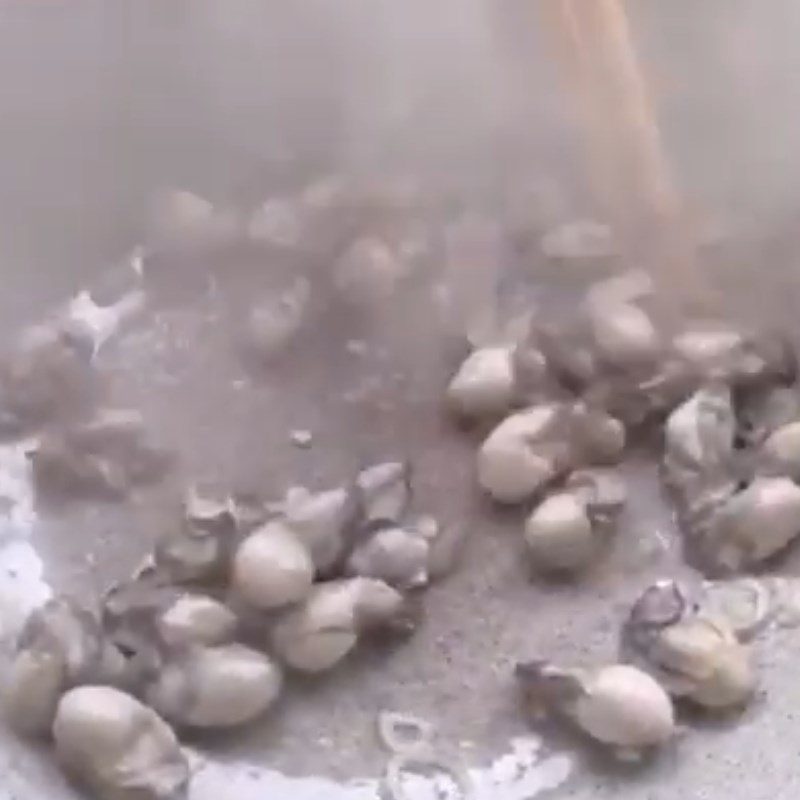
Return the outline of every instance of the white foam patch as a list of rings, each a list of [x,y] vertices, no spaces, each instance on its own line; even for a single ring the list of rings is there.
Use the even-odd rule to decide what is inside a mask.
[[[52,589],[43,578],[43,565],[42,561],[30,543],[23,540],[13,540],[0,545],[0,639],[5,641],[15,638],[29,614],[52,597]]]
[[[30,461],[25,454],[35,447],[35,439],[0,446],[0,541],[11,538],[30,535],[37,519],[34,506],[34,497]]]
[[[29,540],[37,520],[29,461],[26,454],[35,443],[30,440],[12,444],[0,446],[0,640],[5,641],[15,637],[30,612],[44,603],[52,596],[52,590],[43,578],[44,564]]]
[[[122,325],[144,308],[146,297],[142,290],[137,289],[127,293],[111,306],[103,307],[97,305],[92,299],[88,291],[82,289],[68,304],[66,314],[69,319],[82,326],[92,338],[94,356],[108,340],[118,332]]]
[[[289,777],[270,769],[242,762],[228,763],[206,760],[203,755],[201,765],[191,782],[192,800],[214,800],[221,796],[235,797],[239,800],[262,800],[266,797],[290,797],[294,800],[378,800],[383,797],[381,781],[365,780],[342,783],[319,777]],[[542,755],[540,740],[533,737],[521,737],[511,741],[511,750],[496,759],[487,767],[469,769],[475,790],[468,800],[531,800],[539,794],[557,788],[570,776],[572,761],[564,754]],[[403,796],[396,800],[466,800],[452,778],[444,774],[432,775],[408,774],[402,781]]]
[[[565,755],[557,754],[542,757],[541,748],[541,741],[533,737],[520,737],[512,740],[510,752],[499,757],[494,761],[488,770],[470,771],[476,785],[476,796],[488,800],[527,800],[542,792],[551,790],[559,786],[570,776],[573,762]]]

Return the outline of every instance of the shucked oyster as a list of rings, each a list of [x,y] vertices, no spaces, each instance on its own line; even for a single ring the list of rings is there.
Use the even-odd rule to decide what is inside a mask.
[[[166,662],[157,679],[146,690],[147,699],[154,709],[176,725],[198,728],[225,728],[243,725],[261,716],[278,698],[282,684],[282,675],[278,666],[265,655],[240,644],[228,644],[214,647],[196,647],[178,653]]]
[[[782,427],[790,425],[800,419],[800,394],[795,387],[767,385],[754,387],[738,392],[736,405],[738,424],[738,435],[743,444],[755,446],[759,446],[772,434]]]
[[[595,471],[574,474],[563,490],[549,495],[534,510],[526,522],[525,537],[528,552],[535,568],[550,572],[572,572],[589,566],[601,550],[625,501],[625,486],[618,478]]]
[[[361,635],[380,629],[408,629],[411,623],[408,603],[401,594],[382,581],[360,577],[317,584],[304,602],[288,611],[278,621],[273,631],[272,642],[276,654],[291,668],[305,672],[320,672],[331,668],[340,662],[356,645]]]
[[[590,406],[583,402],[577,402],[572,405],[569,415],[569,435],[572,454],[572,466],[600,466],[617,464],[622,458],[626,444],[626,433],[624,425],[617,419],[599,408]]]
[[[515,398],[515,377],[513,351],[511,347],[495,346],[476,349],[468,356],[452,379],[447,390],[447,400],[450,407],[460,416],[470,419],[490,418],[506,413],[512,408]]]
[[[625,448],[625,430],[620,422],[602,411],[579,402],[574,404],[560,403],[542,404],[511,415],[493,430],[483,444],[478,454],[478,478],[482,487],[496,500],[509,503],[520,502],[534,495],[560,475],[574,467],[617,463]]]
[[[780,427],[769,436],[760,448],[757,457],[757,467],[760,474],[789,477],[795,480],[800,480],[800,422],[795,421]]]
[[[593,345],[600,361],[615,369],[634,370],[651,369],[663,351],[663,342],[650,315],[641,305],[643,299],[652,294],[653,288],[651,279],[644,273],[630,272],[592,286],[587,294],[585,309]]]
[[[127,650],[136,649],[137,643],[146,647],[154,657],[153,664],[160,663],[162,651],[199,646],[211,646],[225,643],[233,639],[238,625],[236,616],[226,605],[210,596],[169,583],[168,577],[159,572],[158,568],[149,564],[128,580],[112,586],[103,597],[103,624],[105,630],[113,640],[125,644]]]
[[[428,583],[431,541],[423,534],[409,525],[404,527],[396,526],[386,526],[374,531],[360,544],[354,548],[347,561],[346,570],[347,574],[379,579],[401,590],[424,586]]]
[[[282,504],[283,521],[298,537],[308,549],[317,571],[325,574],[337,565],[346,547],[346,535],[356,516],[356,501],[344,487],[314,493],[303,487],[292,487],[287,492]]]
[[[755,690],[757,678],[750,651],[739,640],[725,619],[712,617],[689,601],[686,591],[674,581],[660,581],[647,589],[634,605],[622,633],[622,653],[633,658],[655,676],[674,697],[686,697],[701,706],[711,709],[725,709],[741,707],[749,701]]]
[[[71,690],[60,701],[53,726],[53,734],[58,760],[67,773],[101,800],[178,800],[186,790],[190,776],[188,762],[171,728],[153,711],[128,694],[106,686],[86,686]]]
[[[30,615],[20,636],[4,695],[5,711],[11,725],[21,733],[39,735],[49,731],[59,698],[66,689],[79,684],[93,681],[114,682],[123,680],[123,658],[104,637],[97,619],[89,612],[67,598],[57,598],[49,601]]]
[[[161,642],[171,648],[184,648],[194,646],[214,646],[223,644],[232,640],[237,628],[237,619],[234,613],[222,603],[208,596],[190,593],[182,593],[171,603],[166,605],[157,615],[156,625]]]
[[[785,384],[794,380],[797,370],[796,358],[789,342],[781,335],[770,332],[752,332],[739,330],[729,325],[714,323],[693,326],[673,339],[672,346],[673,351],[699,380],[710,376],[738,387],[749,387],[771,384]]]
[[[566,468],[571,454],[570,443],[565,436],[564,408],[556,404],[539,405],[514,414],[497,426],[483,443],[478,454],[478,479],[481,485],[495,500],[508,503],[520,502],[533,495]]]
[[[601,537],[593,528],[586,505],[579,496],[568,492],[557,492],[547,496],[534,510],[526,522],[524,535],[527,551],[535,568],[542,571],[563,573],[576,571],[589,565],[601,548]]]
[[[409,507],[412,495],[411,484],[411,469],[408,463],[398,461],[376,464],[361,471],[356,479],[356,499],[358,506],[358,516],[360,524],[367,526],[393,524],[399,523]]]
[[[439,529],[431,531],[428,523],[420,528],[408,514],[412,498],[411,469],[408,463],[398,461],[375,464],[360,471],[351,486],[313,493],[302,487],[293,487],[288,490],[284,500],[273,508],[280,514],[266,526],[279,526],[291,532],[309,551],[317,577],[333,577],[345,571],[353,574],[387,579],[394,584],[406,586],[426,582],[428,571],[428,553]]]
[[[507,329],[499,332],[488,343],[473,350],[465,359],[449,384],[447,391],[447,401],[453,412],[462,418],[470,420],[490,419],[508,413],[513,407],[536,402],[552,384],[547,359],[539,343],[539,334],[533,335],[528,314],[518,320],[512,320]]]
[[[535,341],[542,354],[548,369],[556,381],[572,392],[581,393],[598,377],[599,366],[594,352],[589,344],[574,325],[569,327],[539,322],[535,328]]]
[[[703,531],[701,544],[704,557],[714,566],[721,570],[735,571],[764,562],[781,551],[800,534],[800,488],[787,477],[758,477],[744,489],[732,495],[711,514]]]
[[[297,534],[282,520],[270,521],[249,535],[237,548],[232,565],[232,584],[237,593],[249,604],[255,608],[266,610],[298,602],[307,596],[311,589],[315,572],[314,563],[308,549]]]
[[[730,391],[727,386],[715,383],[702,388],[672,413],[666,422],[664,466],[666,482],[677,494],[678,502],[689,508],[709,490],[728,485],[732,479],[734,439],[736,425]]]
[[[546,662],[532,662],[517,666],[517,675],[528,700],[536,711],[542,708],[571,720],[579,729],[592,738],[615,749],[621,757],[639,756],[642,752],[665,744],[675,733],[674,709],[668,694],[651,676],[635,667],[620,664],[588,669],[570,669],[560,668]]]
[[[672,341],[672,350],[689,368],[697,379],[703,379],[710,374],[722,379],[732,375],[741,356],[744,338],[741,332],[726,324],[709,324],[695,325],[677,334]]]

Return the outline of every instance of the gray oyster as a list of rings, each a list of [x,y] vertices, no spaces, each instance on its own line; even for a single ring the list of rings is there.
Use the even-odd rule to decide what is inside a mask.
[[[772,476],[785,476],[795,480],[800,480],[800,422],[794,421],[775,429],[763,443],[757,452],[757,469],[760,474]]]
[[[147,687],[146,696],[151,706],[173,724],[200,729],[239,727],[262,716],[278,700],[283,682],[281,670],[268,656],[236,643],[210,647],[194,647],[170,657],[160,671],[158,678]]]
[[[669,741],[675,734],[675,716],[672,701],[661,685],[647,673],[633,666],[617,664],[592,668],[561,668],[546,662],[533,662],[517,665],[517,677],[534,712],[542,709],[568,719],[589,737],[617,751],[620,757],[636,757]]]
[[[152,710],[124,692],[104,686],[86,686],[70,690],[60,701],[53,726],[53,735],[57,757],[65,772],[101,800],[178,800],[184,796],[190,777],[189,764],[172,729]]]
[[[731,496],[712,513],[702,534],[702,548],[705,559],[718,569],[725,571],[736,571],[760,564],[784,550],[800,533],[800,488],[786,477],[757,477],[747,487]]]
[[[4,704],[7,719],[16,731],[29,735],[42,735],[49,732],[60,695],[70,687],[89,682],[123,682],[124,659],[104,636],[97,618],[87,610],[67,598],[55,598],[33,612],[26,622],[19,639],[8,679],[4,688]]]
[[[615,522],[624,505],[626,497],[625,485],[618,477],[598,471],[575,472],[561,491],[550,494],[533,510],[526,523],[524,537],[528,553],[535,568],[546,572],[571,573],[588,567],[599,555],[613,530]]]
[[[733,410],[730,390],[724,384],[711,384],[699,390],[674,411],[667,420],[665,430],[663,473],[665,482],[672,491],[682,518],[685,533],[697,535],[703,532],[709,515],[713,513],[734,494],[740,477],[734,447],[736,423]]]
[[[742,707],[750,700],[756,688],[757,678],[750,650],[740,642],[730,625],[724,618],[712,616],[690,601],[686,590],[674,581],[664,580],[649,587],[635,603],[623,628],[622,639],[623,654],[645,667],[676,697],[684,697],[705,708],[719,710]]]

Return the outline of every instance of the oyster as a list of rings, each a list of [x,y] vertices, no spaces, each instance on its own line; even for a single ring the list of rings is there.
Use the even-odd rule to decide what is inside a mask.
[[[701,604],[704,614],[716,618],[721,618],[727,622],[741,641],[748,641],[756,636],[776,615],[777,609],[769,588],[760,580],[748,577],[704,582]]]
[[[64,691],[78,684],[97,681],[107,682],[122,681],[123,659],[104,637],[98,620],[91,613],[67,598],[55,598],[31,613],[21,633],[4,694],[6,716],[14,729],[27,735],[40,735],[49,731],[59,698]]]
[[[621,756],[637,755],[644,751],[665,744],[675,733],[674,708],[669,696],[651,676],[636,667],[621,664],[585,669],[570,669],[560,668],[546,662],[534,662],[517,665],[517,675],[528,700],[536,711],[542,707],[571,721],[588,736],[617,750]]]
[[[690,520],[713,511],[718,504],[723,502],[735,491],[738,478],[734,453],[734,440],[736,424],[732,406],[730,389],[722,384],[712,384],[699,390],[670,415],[665,426],[664,478],[679,504],[679,511]]]
[[[528,552],[535,567],[546,572],[570,573],[588,567],[601,551],[626,500],[625,484],[616,476],[597,470],[587,470],[574,473],[567,482],[563,490],[548,495],[533,511],[526,522],[524,537]]]
[[[346,657],[355,647],[361,635],[376,630],[408,625],[408,606],[404,597],[382,581],[365,578],[353,578],[317,584],[304,603],[288,611],[277,623],[272,633],[272,644],[277,655],[290,667],[303,672],[321,672],[332,668]]]
[[[447,400],[450,407],[460,416],[469,419],[491,418],[508,412],[514,404],[516,384],[513,352],[512,348],[497,346],[480,348],[473,351],[462,364],[447,388]]]
[[[367,526],[399,523],[410,506],[412,496],[411,481],[411,469],[409,464],[402,462],[386,462],[369,467],[358,474],[356,481],[356,496],[359,506],[359,523]]]
[[[346,547],[346,535],[356,516],[356,507],[357,503],[346,489],[342,488],[313,493],[304,487],[293,487],[288,490],[282,506],[283,514],[282,520],[300,539],[308,549],[317,571],[327,573],[337,565]]]
[[[232,568],[232,586],[246,602],[258,609],[272,609],[302,600],[310,592],[315,572],[314,563],[308,549],[297,535],[282,521],[272,521],[257,529],[241,543],[234,554]]]
[[[602,363],[616,369],[631,370],[651,369],[657,362],[663,351],[664,345],[651,317],[640,305],[641,301],[653,292],[652,280],[644,273],[627,273],[595,285],[589,290],[585,303],[585,311],[592,343],[599,359]]]
[[[511,415],[494,429],[481,446],[478,456],[478,479],[480,484],[495,500],[506,503],[518,503],[532,496],[565,470],[570,462],[572,452],[566,425],[566,413],[563,407],[557,404],[547,404],[533,407]]]
[[[773,432],[800,419],[800,395],[796,387],[766,385],[738,392],[736,406],[738,422],[738,437],[743,444],[757,446],[761,445]]]
[[[622,641],[623,653],[627,653],[654,675],[674,697],[684,697],[705,708],[720,710],[742,707],[750,700],[755,690],[757,681],[751,653],[739,640],[728,622],[720,617],[712,617],[690,601],[685,590],[673,580],[659,582],[648,588],[634,605],[623,629]]]
[[[365,541],[355,547],[348,559],[345,570],[347,574],[379,579],[401,590],[405,590],[426,585],[429,577],[430,541],[411,527],[386,526],[371,533]]]
[[[591,407],[580,401],[573,405],[570,414],[569,427],[572,455],[572,466],[589,465],[609,465],[618,463],[622,458],[626,444],[626,431],[622,422],[600,409]]]
[[[601,542],[590,520],[586,503],[578,496],[569,492],[557,492],[548,496],[536,507],[525,524],[524,537],[528,553],[535,568],[547,572],[572,572],[587,567],[599,551]]]
[[[800,481],[800,422],[792,422],[776,429],[764,442],[760,448],[757,457],[757,467],[760,474],[775,476],[784,476]]]
[[[167,661],[160,672],[158,679],[147,688],[146,695],[149,704],[167,719],[177,725],[198,728],[228,728],[246,724],[263,715],[277,701],[282,685],[282,674],[278,666],[265,655],[240,644],[227,644],[214,647],[195,647],[174,656]]]
[[[161,642],[172,648],[184,648],[192,646],[213,646],[223,644],[233,640],[237,627],[237,619],[234,613],[222,603],[208,596],[185,593],[178,597],[157,615],[156,626]]]
[[[70,690],[60,701],[53,726],[53,734],[57,755],[64,771],[102,800],[177,800],[185,791],[190,779],[188,762],[172,729],[153,711],[131,696],[113,688],[101,686],[87,686]]]
[[[701,542],[704,557],[716,568],[729,571],[735,571],[762,563],[783,550],[800,534],[800,488],[788,478],[758,477],[744,489],[732,495],[711,514]]]

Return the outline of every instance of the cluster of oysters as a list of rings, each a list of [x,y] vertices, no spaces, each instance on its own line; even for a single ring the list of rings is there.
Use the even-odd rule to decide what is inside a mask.
[[[95,609],[61,596],[34,612],[25,624],[3,686],[7,718],[20,734],[51,739],[66,773],[100,797],[115,800],[161,800],[182,796],[190,781],[190,765],[175,732],[241,727],[270,712],[281,695],[285,672],[320,673],[336,667],[367,637],[407,635],[416,626],[422,589],[451,566],[460,536],[412,509],[411,470],[404,462],[387,462],[364,469],[347,485],[317,492],[295,486],[276,504],[193,486],[184,497],[181,515],[138,572],[106,592]],[[535,571],[573,579],[604,556],[627,501],[625,481],[616,469],[638,437],[662,431],[663,475],[675,503],[688,557],[716,577],[771,564],[800,532],[800,408],[794,351],[780,335],[717,323],[683,326],[662,308],[647,276],[632,272],[593,286],[570,318],[516,320],[501,326],[485,326],[447,388],[447,403],[458,418],[486,429],[477,457],[478,484],[498,503],[524,506],[523,544]],[[391,305],[399,289],[411,291],[430,255],[426,231],[402,186],[378,203],[341,203],[342,187],[322,183],[306,189],[296,202],[273,200],[243,217],[220,211],[188,192],[165,197],[157,248],[144,254],[149,275],[165,260],[196,262],[205,253],[253,242],[291,264],[289,288],[254,307],[246,320],[245,345],[262,360],[270,360],[298,335],[320,282],[359,308]],[[665,579],[648,588],[634,604],[621,632],[618,663],[597,667],[565,667],[542,661],[520,663],[517,673],[531,707],[557,713],[622,755],[636,755],[665,743],[674,735],[676,699],[716,712],[743,708],[757,688],[749,641],[763,616],[758,596],[752,618],[734,618],[674,581]],[[120,498],[136,483],[158,478],[167,457],[149,442],[139,414],[104,407],[92,361],[107,332],[103,317],[113,306],[92,306],[92,325],[61,324],[31,336],[0,368],[0,431],[15,435],[45,428],[31,457],[38,486]],[[461,276],[488,238],[473,228],[452,234]],[[451,281],[449,301],[460,315],[473,304],[469,280]],[[136,304],[126,294],[120,312]]]
[[[140,800],[183,796],[190,782],[190,764],[176,732],[244,727],[274,710],[289,673],[323,673],[340,665],[365,639],[405,637],[414,631],[422,612],[422,595],[428,584],[448,571],[457,553],[461,533],[414,509],[411,466],[394,460],[362,468],[343,485],[317,492],[295,485],[277,503],[199,485],[188,488],[170,530],[132,577],[107,589],[94,605],[59,595],[34,611],[24,625],[1,683],[7,722],[22,736],[53,741],[60,766],[77,783],[101,798]],[[360,304],[379,301],[407,273],[397,270],[415,259],[406,246],[401,260],[379,238],[362,236],[364,207],[341,196],[341,189],[320,184],[305,190],[296,203],[269,202],[246,216],[228,214],[187,191],[166,194],[157,204],[151,245],[135,252],[105,288],[80,295],[46,324],[25,333],[0,364],[0,433],[28,438],[33,480],[43,498],[123,500],[139,485],[161,481],[172,457],[150,441],[141,413],[108,405],[108,387],[94,357],[113,331],[171,276],[190,284],[202,271],[207,259],[235,257],[241,249],[289,259],[290,286],[265,303],[256,304],[246,322],[246,344],[263,362],[283,350],[309,316],[309,270],[338,250],[332,277],[338,292]]]
[[[410,469],[402,462],[386,462],[361,470],[349,486],[316,492],[293,486],[281,502],[267,504],[193,487],[186,493],[181,517],[134,576],[106,591],[96,609],[66,597],[56,597],[32,613],[22,631],[4,688],[6,716],[13,727],[23,735],[53,739],[59,759],[67,773],[102,797],[174,797],[189,784],[189,765],[173,730],[233,729],[253,722],[273,708],[281,693],[285,672],[320,673],[337,667],[365,638],[406,636],[414,630],[420,613],[421,591],[449,564],[451,543],[432,517],[413,512]]]
[[[648,276],[633,271],[593,285],[571,316],[556,325],[533,318],[506,328],[474,348],[452,378],[446,395],[455,415],[487,431],[477,453],[477,477],[482,488],[496,503],[522,506],[527,516],[523,529],[524,546],[535,571],[568,579],[578,576],[604,556],[626,502],[626,483],[616,467],[631,448],[660,448],[663,480],[675,508],[686,558],[723,590],[706,596],[668,578],[649,586],[635,603],[622,627],[617,663],[596,667],[564,667],[541,660],[520,664],[516,673],[534,712],[554,712],[625,757],[638,755],[670,740],[676,731],[674,702],[688,702],[714,713],[741,710],[753,696],[758,683],[749,642],[768,611],[764,587],[735,576],[772,565],[800,534],[800,399],[795,352],[786,338],[770,331],[746,331],[718,321],[687,325],[661,307]],[[726,593],[732,603],[711,602]]]

